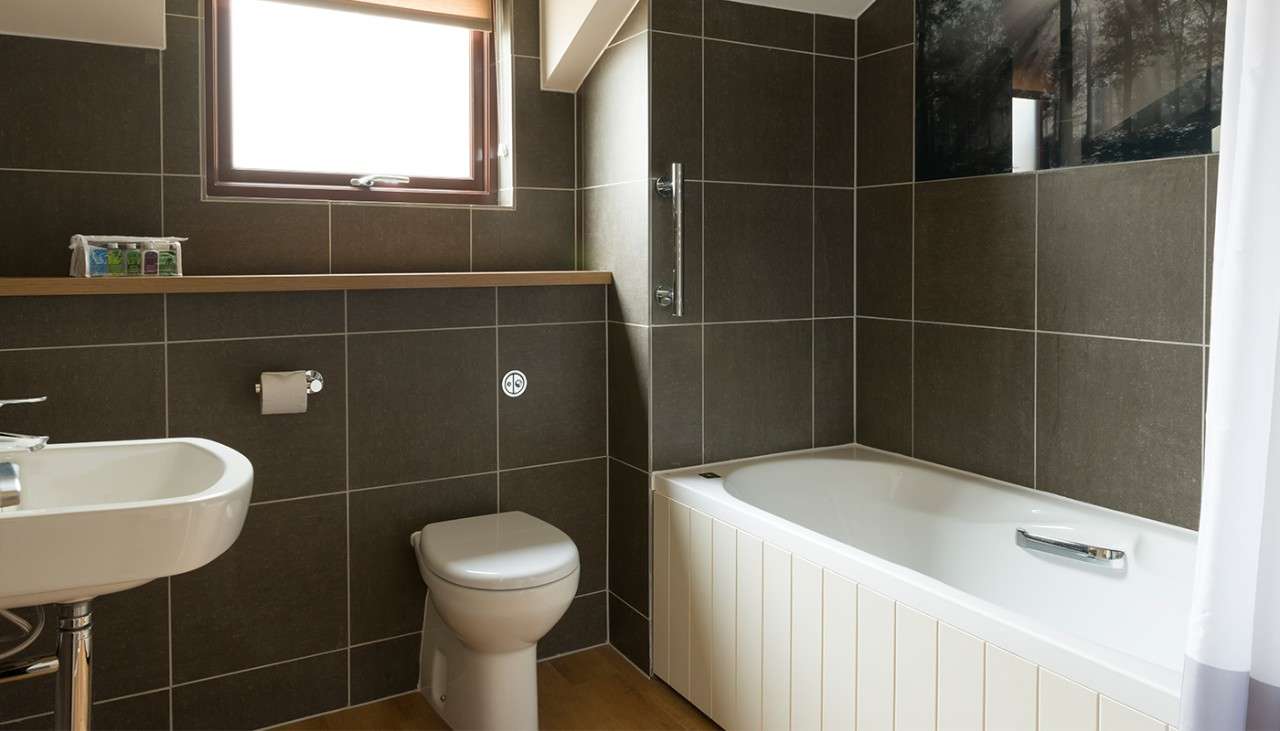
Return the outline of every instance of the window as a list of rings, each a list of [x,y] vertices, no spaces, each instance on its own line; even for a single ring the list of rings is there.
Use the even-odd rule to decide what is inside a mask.
[[[209,0],[207,52],[206,186],[208,195],[416,202],[487,203],[494,201],[495,83],[489,5],[485,0]]]

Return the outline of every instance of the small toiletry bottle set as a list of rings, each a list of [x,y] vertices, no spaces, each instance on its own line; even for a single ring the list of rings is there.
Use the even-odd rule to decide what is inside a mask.
[[[176,276],[182,276],[182,250],[181,245],[185,238],[171,237],[148,237],[73,235],[69,248],[72,252],[70,274],[74,277]]]

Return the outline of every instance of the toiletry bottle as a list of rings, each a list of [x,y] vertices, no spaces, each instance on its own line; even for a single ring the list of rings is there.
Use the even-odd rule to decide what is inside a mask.
[[[162,243],[158,245],[158,272],[160,276],[176,276],[178,273],[177,254],[172,243]]]
[[[142,273],[142,253],[137,243],[125,243],[126,273],[129,276],[140,276]]]
[[[118,243],[112,242],[106,245],[107,249],[107,275],[112,277],[121,276],[125,276],[127,272],[125,256],[125,250],[121,248]]]
[[[151,242],[143,244],[142,255],[142,274],[145,276],[154,276],[158,274],[159,252],[157,248],[157,244]]]
[[[93,277],[102,277],[108,275],[107,249],[96,245],[86,244],[88,265],[88,276]]]

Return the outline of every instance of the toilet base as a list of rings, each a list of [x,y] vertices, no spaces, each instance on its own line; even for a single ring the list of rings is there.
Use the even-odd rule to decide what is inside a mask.
[[[440,717],[455,731],[502,729],[513,731],[534,731],[538,728],[536,644],[504,652],[479,652],[464,645],[442,619],[429,595],[425,605],[419,688]]]

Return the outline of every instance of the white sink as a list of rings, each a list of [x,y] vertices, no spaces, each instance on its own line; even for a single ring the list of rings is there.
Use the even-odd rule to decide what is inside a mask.
[[[151,580],[196,569],[222,554],[238,537],[248,508],[254,472],[248,459],[232,448],[204,439],[166,439],[51,445],[37,452],[0,452],[0,461],[18,464],[22,489],[21,504],[0,511],[0,609],[51,603],[69,603],[131,588]]]

